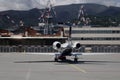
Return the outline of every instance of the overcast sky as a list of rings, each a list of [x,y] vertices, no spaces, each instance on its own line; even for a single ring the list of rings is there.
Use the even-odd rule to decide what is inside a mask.
[[[48,0],[0,0],[0,11],[9,10],[27,10],[33,8],[44,8],[47,3]],[[51,0],[52,2],[52,4],[56,5],[54,6],[59,5],[71,4],[86,3],[96,3],[105,5],[110,6],[115,6],[120,7],[120,0]]]

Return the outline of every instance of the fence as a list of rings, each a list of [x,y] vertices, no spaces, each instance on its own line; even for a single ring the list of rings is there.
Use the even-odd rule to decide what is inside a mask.
[[[101,46],[97,47],[99,46],[96,46],[92,47],[92,52],[96,52],[107,53],[120,53],[120,46]]]
[[[36,46],[32,45],[33,46],[26,46],[28,45],[23,46],[19,45],[21,46],[0,46],[0,52],[10,53],[11,52],[42,52],[40,53],[48,52],[58,52],[56,51],[51,47],[53,46],[43,46],[45,47],[40,46]],[[88,52],[94,52],[109,53],[120,53],[120,46],[92,46],[90,51]],[[86,49],[87,47],[82,46],[79,50],[73,50],[73,52],[87,52]]]

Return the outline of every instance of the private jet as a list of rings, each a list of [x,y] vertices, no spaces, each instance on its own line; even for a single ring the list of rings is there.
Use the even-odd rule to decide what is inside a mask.
[[[54,57],[55,62],[60,61],[58,60],[65,61],[66,61],[66,56],[74,56],[74,61],[77,62],[78,60],[78,55],[82,55],[79,53],[73,53],[74,48],[75,49],[79,50],[77,49],[80,49],[81,45],[79,42],[72,42],[71,33],[72,28],[70,25],[69,30],[69,35],[68,39],[65,43],[61,44],[60,42],[56,41],[53,43],[53,49],[57,50],[59,52],[55,54],[55,59]]]
[[[69,34],[68,38],[65,43],[62,43],[58,41],[53,42],[53,46],[52,44],[54,50],[58,51],[55,53],[48,53],[48,55],[54,55],[55,56],[54,59],[55,62],[63,61],[67,61],[69,59],[66,59],[68,55],[69,56],[73,56],[74,58],[74,62],[78,62],[79,57],[78,59],[78,57],[81,55],[99,55],[103,54],[101,55],[105,54],[109,54],[107,53],[85,53],[77,52],[73,52],[73,50],[78,50],[82,47],[81,46],[80,42],[73,42],[72,39],[71,35],[72,31],[72,26],[69,26]],[[32,53],[35,54],[43,54],[41,53]],[[44,56],[46,53],[43,53]],[[113,53],[108,53],[111,54]]]

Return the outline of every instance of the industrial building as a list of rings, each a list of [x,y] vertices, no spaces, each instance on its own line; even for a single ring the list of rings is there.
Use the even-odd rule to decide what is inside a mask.
[[[120,27],[106,27],[108,28],[102,27],[88,27],[84,26],[86,27],[76,27],[72,28],[72,38],[73,42],[80,42],[80,44],[82,45],[80,49],[81,50],[77,50],[77,51],[82,52],[98,52],[107,53],[105,52],[110,53],[119,53],[120,51]],[[55,50],[53,50],[52,45],[54,41],[58,41],[62,43],[64,43],[67,39],[67,37],[63,36],[63,31],[60,36],[50,36],[46,37],[48,36],[34,37],[19,37],[21,36],[15,37],[0,37],[0,52],[55,52]],[[68,33],[69,29],[68,27],[66,28],[64,28],[64,35]]]
[[[81,43],[81,45],[85,47],[85,51],[88,52],[120,52],[120,27],[106,27],[108,28],[104,27],[92,27],[84,26],[82,27],[74,27],[72,30],[72,39],[73,41],[77,41]],[[67,33],[69,29],[67,28],[65,28],[65,32]]]

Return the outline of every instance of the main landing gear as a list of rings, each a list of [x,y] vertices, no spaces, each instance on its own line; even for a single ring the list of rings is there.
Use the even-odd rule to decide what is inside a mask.
[[[75,55],[74,62],[78,62],[78,58],[77,55]]]
[[[58,58],[54,58],[54,61],[57,62],[58,62]]]
[[[78,62],[78,58],[74,58],[74,62]]]
[[[54,60],[56,62],[60,61],[58,60],[65,61],[66,61],[66,56],[61,56],[56,54]],[[74,61],[74,62],[78,62],[78,59],[77,55],[73,55],[75,56]]]

